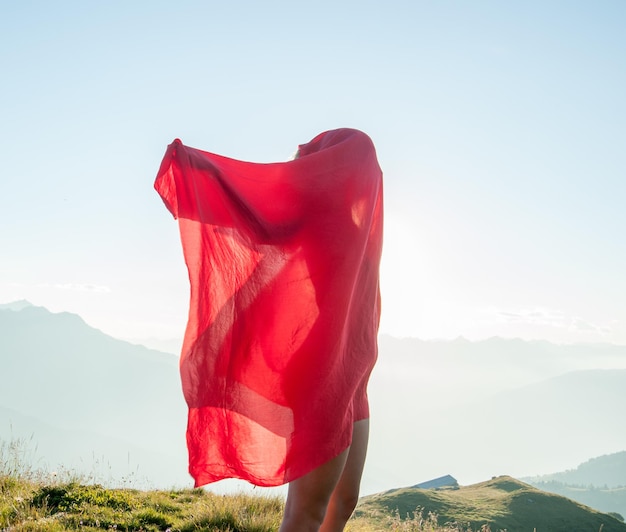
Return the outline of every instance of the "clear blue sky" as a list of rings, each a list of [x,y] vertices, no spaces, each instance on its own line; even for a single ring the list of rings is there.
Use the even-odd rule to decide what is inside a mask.
[[[180,337],[186,320],[188,287],[176,226],[151,186],[166,146],[176,136],[188,145],[237,158],[259,161],[284,160],[319,131],[344,126],[363,129],[374,139],[386,180],[386,236],[382,281],[384,304],[382,332],[424,338],[515,336],[561,342],[602,341],[626,344],[626,1],[368,1],[307,2],[117,1],[0,2],[0,142],[3,168],[0,201],[0,303],[24,298],[55,311],[77,312],[92,325],[120,338]]]

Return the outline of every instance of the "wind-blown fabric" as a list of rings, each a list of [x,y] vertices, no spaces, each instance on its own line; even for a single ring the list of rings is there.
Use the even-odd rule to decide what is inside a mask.
[[[379,268],[382,244],[382,175],[371,139],[365,134],[352,128],[324,132],[299,148],[297,159],[279,163],[250,163],[187,147],[177,138],[167,149],[154,185],[169,211],[177,218],[191,286],[189,315],[180,361],[183,392],[189,408],[187,435],[190,473],[198,486],[225,478],[240,478],[260,486],[275,486],[294,480],[340,454],[351,444],[353,422],[369,417],[366,385],[377,356],[377,334],[380,315]]]

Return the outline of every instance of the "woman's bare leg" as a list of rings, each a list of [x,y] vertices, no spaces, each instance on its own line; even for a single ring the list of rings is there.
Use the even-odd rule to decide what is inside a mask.
[[[289,485],[283,520],[278,532],[318,532],[323,521],[331,495],[340,478],[348,456],[349,448],[339,455],[304,476],[292,481]]]
[[[358,500],[359,488],[366,454],[369,429],[369,420],[361,420],[354,424],[352,445],[338,456],[304,476],[290,483],[283,520],[278,532],[339,532],[343,530]]]
[[[369,418],[354,423],[352,444],[349,449],[349,453],[341,477],[332,494],[320,532],[339,532],[343,531],[358,502],[361,481],[367,450],[369,434]]]

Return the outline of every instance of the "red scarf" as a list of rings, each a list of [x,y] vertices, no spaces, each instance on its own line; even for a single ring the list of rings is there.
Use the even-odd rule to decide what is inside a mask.
[[[371,139],[359,130],[341,129],[321,133],[310,142],[300,146],[297,159],[282,163],[262,164],[239,161],[188,147],[176,139],[167,149],[154,186],[178,223],[191,286],[189,317],[180,362],[183,390],[189,409],[187,436],[190,472],[198,486],[225,478],[242,478],[262,487],[282,484],[299,477],[341,453],[351,444],[353,422],[369,417],[366,384],[377,356],[377,333],[380,315],[379,266],[382,243],[382,176]]]

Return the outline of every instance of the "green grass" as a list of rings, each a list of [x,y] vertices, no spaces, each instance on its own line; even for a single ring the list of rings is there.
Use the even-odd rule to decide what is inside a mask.
[[[59,531],[72,530],[91,531],[106,530],[151,532],[156,531],[183,532],[201,531],[256,532],[272,532],[277,530],[282,516],[283,500],[279,497],[267,497],[242,494],[225,496],[210,493],[200,489],[142,491],[134,489],[111,489],[93,482],[89,479],[75,477],[70,473],[52,474],[31,467],[28,453],[28,442],[16,440],[7,443],[0,441],[0,531]]]
[[[130,489],[110,489],[97,485],[84,485],[74,482],[45,485],[36,481],[4,476],[0,478],[0,530],[23,531],[37,531],[41,530],[58,531],[67,530],[170,531],[188,532],[195,531],[268,532],[277,530],[282,513],[283,504],[282,499],[239,494],[227,496],[213,494],[200,490],[176,490],[142,491]]]

